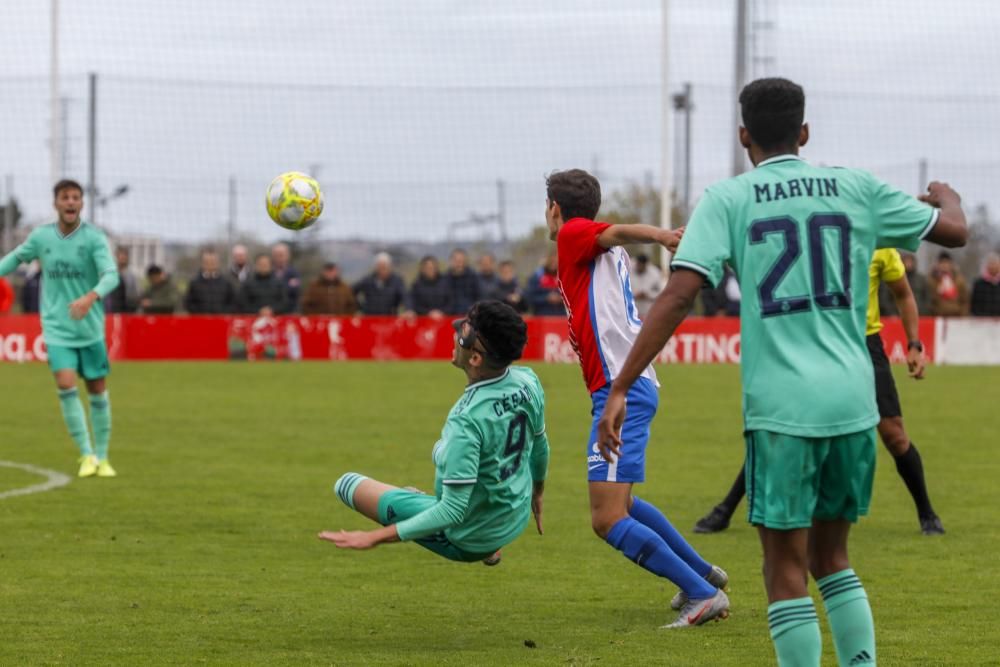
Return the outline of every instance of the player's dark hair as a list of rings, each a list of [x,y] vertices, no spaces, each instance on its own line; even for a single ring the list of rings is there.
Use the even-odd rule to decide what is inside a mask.
[[[527,340],[527,326],[522,317],[509,305],[497,300],[478,301],[470,310],[468,315],[469,323],[484,344],[484,348],[488,350],[486,357],[488,365],[497,369],[505,367],[521,357]]]
[[[148,266],[146,273],[147,277],[151,278],[164,274],[163,268],[159,266],[154,264]]]
[[[53,192],[54,198],[58,198],[61,191],[68,189],[74,189],[80,192],[82,196],[84,191],[81,185],[77,181],[69,179],[63,179],[58,181],[53,188]]]
[[[800,131],[804,120],[805,98],[803,89],[798,84],[783,78],[762,78],[747,84],[742,90],[739,97],[743,122],[754,143],[764,150],[797,147]]]
[[[579,217],[593,220],[597,215],[601,204],[601,189],[598,180],[586,171],[579,169],[571,169],[566,171],[551,173],[546,179],[547,196],[550,202],[559,204],[564,222]]]

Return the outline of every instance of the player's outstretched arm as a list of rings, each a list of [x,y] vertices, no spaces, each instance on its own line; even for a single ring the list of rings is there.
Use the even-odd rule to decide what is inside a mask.
[[[369,531],[325,531],[318,534],[320,539],[332,542],[340,548],[361,549],[369,549],[383,543],[413,540],[440,532],[461,522],[465,516],[474,485],[470,483],[458,485],[444,484],[441,499],[431,507],[401,522]]]
[[[21,263],[20,259],[16,255],[16,251],[12,251],[5,256],[0,260],[0,278],[14,271]]]
[[[535,520],[538,533],[543,535],[542,518],[542,513],[544,489],[544,484],[547,474],[549,459],[549,446],[547,436],[543,431],[536,439],[532,447],[530,463],[530,469],[533,482],[531,509]]]
[[[666,287],[653,304],[620,372],[611,385],[603,413],[598,425],[598,444],[601,455],[610,463],[620,452],[620,433],[625,415],[625,395],[641,374],[657,356],[692,307],[695,299],[705,280],[703,275],[692,270],[679,268],[672,275]]]
[[[364,550],[372,548],[383,543],[400,541],[395,525],[391,525],[369,531],[324,531],[318,534],[319,539],[334,543],[337,547]]]
[[[899,280],[886,282],[891,292],[901,318],[908,343],[907,360],[910,376],[916,379],[923,379],[926,361],[923,351],[923,346],[919,339],[919,315],[916,300],[905,274]]]
[[[0,260],[0,277],[5,276],[12,272],[22,263],[27,263],[32,261],[37,258],[37,254],[34,241],[34,236],[32,233],[24,242],[9,253]]]
[[[968,227],[965,215],[961,207],[961,196],[946,183],[934,181],[929,184],[927,193],[917,198],[939,210],[938,220],[925,238],[930,241],[946,247],[963,247],[968,241]]]
[[[607,227],[598,237],[598,243],[605,248],[630,244],[649,244],[656,243],[662,245],[671,252],[675,252],[683,234],[683,228],[675,230],[640,224],[618,224]]]

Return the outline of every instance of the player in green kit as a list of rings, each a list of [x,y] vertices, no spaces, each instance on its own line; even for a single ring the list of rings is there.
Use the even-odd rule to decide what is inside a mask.
[[[965,244],[968,233],[958,194],[945,184],[931,183],[922,203],[859,170],[812,166],[797,156],[810,134],[803,122],[805,99],[801,87],[785,79],[761,79],[746,86],[740,95],[743,123],[738,135],[756,169],[708,188],[691,217],[673,262],[674,274],[650,311],[625,365],[611,388],[599,427],[599,447],[610,456],[618,450],[618,429],[624,418],[626,391],[664,345],[688,311],[704,281],[718,285],[728,262],[739,278],[743,294],[741,310],[743,409],[746,440],[746,474],[750,523],[757,526],[763,549],[770,632],[780,666],[819,666],[822,650],[818,618],[806,584],[811,573],[822,595],[840,666],[876,664],[873,618],[864,587],[850,565],[847,548],[850,525],[868,511],[874,470],[876,409],[872,362],[865,342],[869,263],[876,247],[916,248],[923,237],[949,247]]]
[[[452,561],[498,563],[500,548],[514,540],[524,529],[533,513],[538,533],[542,533],[542,501],[549,455],[544,418],[544,394],[539,380],[531,369],[509,365],[521,356],[526,340],[526,324],[513,308],[496,300],[475,303],[465,318],[455,322],[456,335],[452,363],[464,371],[469,383],[451,410],[432,455],[436,470],[434,496],[408,488],[398,488],[351,472],[344,475],[335,483],[334,491],[345,504],[384,526],[370,531],[321,532],[318,536],[342,548],[367,549],[386,542],[412,541]]]
[[[105,376],[110,372],[105,343],[104,315],[102,301],[119,283],[118,271],[105,235],[97,228],[82,221],[83,189],[76,181],[62,180],[54,186],[54,205],[58,215],[57,222],[35,228],[25,241],[0,261],[0,277],[12,272],[19,264],[38,259],[42,269],[41,292],[41,322],[50,367],[55,376],[63,418],[80,454],[79,477],[112,477],[116,475],[107,457],[111,430],[111,415]],[[94,442],[92,446],[86,418],[77,390],[78,375],[83,377],[89,396]]]

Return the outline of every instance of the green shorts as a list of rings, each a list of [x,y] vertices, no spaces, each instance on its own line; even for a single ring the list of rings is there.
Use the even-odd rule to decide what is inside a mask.
[[[746,473],[749,523],[769,528],[787,530],[810,527],[814,520],[846,520],[854,522],[868,513],[872,491],[876,457],[875,429],[826,438],[807,438],[765,431],[746,432]]]
[[[84,347],[47,346],[48,365],[53,372],[68,369],[72,370],[86,380],[99,380],[110,374],[110,367],[106,349],[104,342],[98,342]]]
[[[434,505],[437,501],[435,496],[404,489],[389,490],[380,497],[378,509],[379,521],[382,525],[390,525],[412,517]],[[465,562],[477,562],[490,556],[494,553],[471,553],[463,550],[450,541],[442,531],[413,541],[423,547],[450,560]]]

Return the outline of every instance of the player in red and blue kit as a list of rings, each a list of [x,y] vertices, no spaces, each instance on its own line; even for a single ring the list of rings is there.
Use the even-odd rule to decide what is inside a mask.
[[[728,615],[729,601],[723,589],[729,581],[725,571],[703,560],[657,508],[632,494],[632,484],[644,481],[645,451],[658,403],[658,383],[652,366],[648,366],[628,394],[628,413],[621,432],[621,454],[608,463],[599,452],[596,427],[610,386],[629,353],[641,327],[629,280],[630,257],[621,245],[654,242],[675,250],[682,232],[643,225],[613,225],[594,221],[602,202],[598,180],[585,171],[575,169],[551,174],[547,179],[546,220],[551,238],[557,242],[559,283],[568,314],[571,343],[579,356],[592,402],[592,426],[586,449],[592,526],[596,534],[640,566],[658,576],[667,578],[679,587],[680,616],[666,628],[690,627]]]

